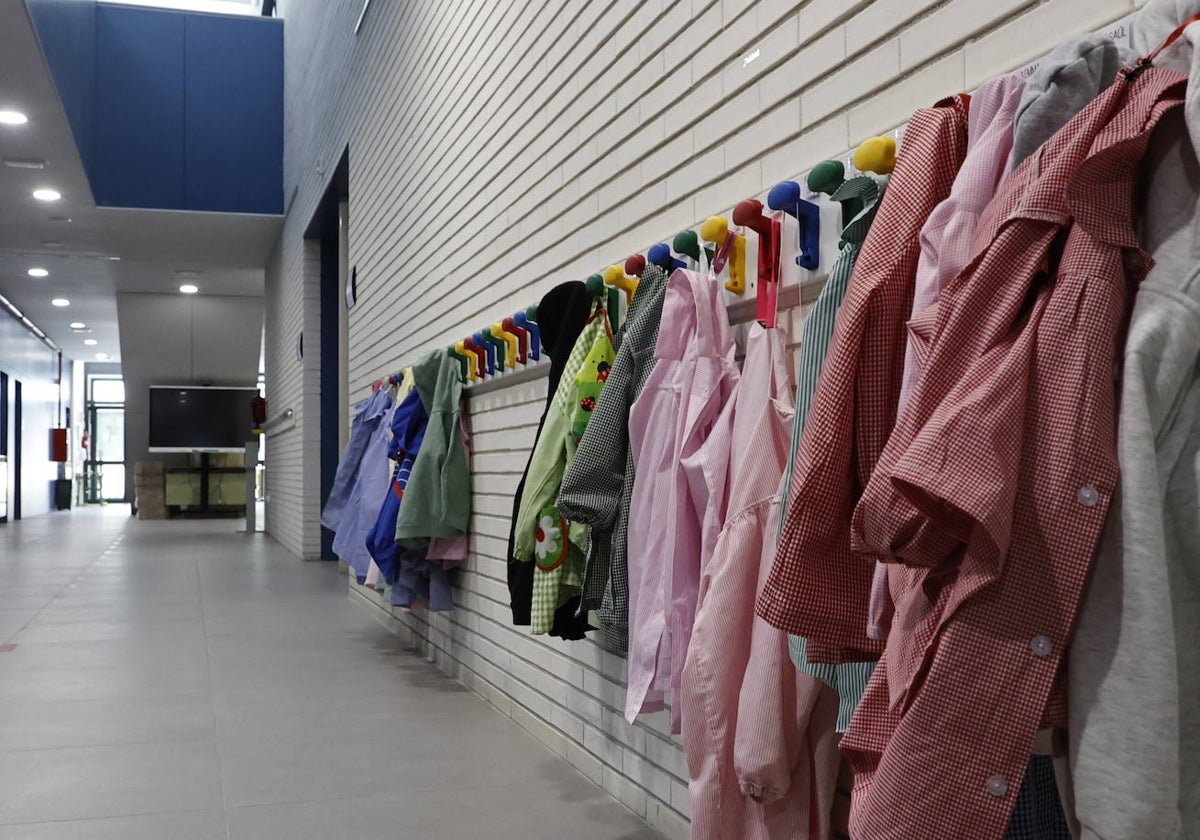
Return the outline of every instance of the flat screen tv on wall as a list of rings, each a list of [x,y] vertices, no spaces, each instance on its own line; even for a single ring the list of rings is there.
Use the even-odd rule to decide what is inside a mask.
[[[207,387],[203,386],[151,386],[150,391],[149,432],[149,448],[151,452],[217,452],[242,451],[251,434],[252,422],[250,402],[259,392],[254,388]]]

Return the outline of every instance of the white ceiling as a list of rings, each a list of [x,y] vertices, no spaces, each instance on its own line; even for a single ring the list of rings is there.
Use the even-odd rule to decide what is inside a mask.
[[[20,110],[30,118],[23,126],[0,125],[0,158],[41,158],[49,163],[43,171],[0,167],[0,291],[55,341],[69,358],[90,360],[98,350],[120,359],[116,293],[120,292],[175,293],[182,282],[195,283],[203,294],[262,296],[263,268],[281,228],[282,217],[236,214],[96,208],[68,122],[23,0],[0,0],[0,109]],[[64,195],[61,201],[46,204],[30,197],[33,189],[50,186]],[[39,280],[26,276],[29,267],[47,268],[51,276]],[[69,323],[84,321],[91,332],[84,335],[72,333]],[[49,303],[54,297],[67,297],[72,305],[59,309]],[[179,271],[201,272],[196,277],[180,278]],[[83,346],[84,338],[97,339],[98,347]]]

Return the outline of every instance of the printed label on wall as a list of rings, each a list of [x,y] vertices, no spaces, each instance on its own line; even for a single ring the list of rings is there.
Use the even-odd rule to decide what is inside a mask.
[[[1105,27],[1100,33],[1105,35],[1111,39],[1120,47],[1131,48],[1132,44],[1131,34],[1133,14]],[[1044,59],[1040,59],[1030,63],[1015,71],[1019,78],[1026,79],[1036,71]]]

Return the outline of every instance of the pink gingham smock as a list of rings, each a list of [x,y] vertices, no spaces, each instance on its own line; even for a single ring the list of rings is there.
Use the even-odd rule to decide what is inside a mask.
[[[697,457],[731,397],[739,377],[734,342],[723,300],[723,287],[711,277],[678,269],[668,282],[656,352],[659,361],[630,411],[630,444],[636,467],[628,538],[630,586],[627,717],[632,722],[639,714],[663,709],[666,689],[678,697],[707,542],[704,537],[705,522],[723,521],[726,478],[723,466]],[[672,731],[680,731],[679,708],[676,702],[672,712]]]
[[[730,467],[729,515],[701,580],[700,599],[681,687],[683,742],[689,765],[693,840],[800,840],[829,837],[831,811],[839,761],[835,729],[839,697],[831,687],[791,666],[786,634],[754,615],[755,599],[772,566],[780,507],[780,487],[790,447],[793,394],[781,335],[756,324],[751,328],[743,373],[735,401]]]

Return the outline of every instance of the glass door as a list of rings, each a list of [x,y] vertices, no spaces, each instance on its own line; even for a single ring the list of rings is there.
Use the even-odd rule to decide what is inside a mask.
[[[90,440],[84,470],[84,496],[87,503],[124,502],[126,495],[125,419],[124,386],[122,379],[94,377],[88,381],[87,428]]]
[[[0,524],[7,523],[9,515],[8,504],[9,484],[9,466],[8,462],[9,446],[9,398],[8,375],[0,371]]]

